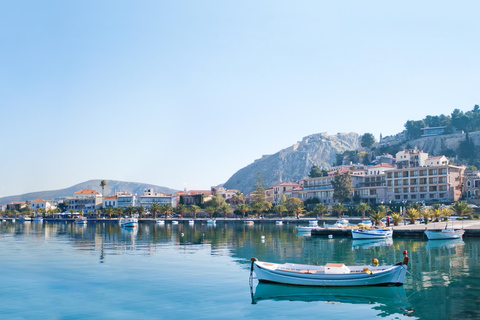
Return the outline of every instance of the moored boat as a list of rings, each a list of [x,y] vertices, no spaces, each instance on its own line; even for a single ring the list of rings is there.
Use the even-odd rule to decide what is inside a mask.
[[[79,225],[86,225],[87,223],[87,218],[83,216],[80,216],[75,219],[75,223]]]
[[[251,270],[254,271],[259,281],[261,282],[308,286],[336,287],[351,286],[399,286],[403,285],[407,269],[408,259],[405,252],[405,258],[403,262],[395,265],[375,266],[369,265],[349,266],[339,263],[328,263],[324,266],[316,265],[295,264],[291,263],[279,264],[259,261],[255,258],[251,259],[252,263]]]
[[[462,239],[462,237],[465,231],[461,229],[456,229],[458,230],[452,229],[444,229],[440,230],[425,230],[424,232],[428,239],[429,240],[438,240],[457,239]]]
[[[276,225],[283,225],[283,221],[276,221]]]
[[[178,221],[174,221],[176,220],[172,221],[172,225],[178,225]]]
[[[157,219],[156,222],[156,224],[163,225],[165,224],[165,221],[160,219]]]
[[[391,238],[393,234],[393,230],[391,229],[377,229],[359,230],[353,229],[351,230],[352,238],[355,239],[380,239]]]
[[[244,224],[247,225],[254,225],[254,221],[244,221]]]
[[[212,226],[216,225],[216,220],[210,219],[208,221],[207,219],[207,224]]]
[[[120,218],[120,225],[123,227],[137,227],[138,223],[138,219],[136,218],[130,217]]]
[[[19,216],[19,221],[22,222],[32,221],[31,217],[27,216],[21,216],[20,218]]]
[[[43,223],[43,218],[41,217],[35,217],[31,220],[34,222],[41,223]]]
[[[194,220],[189,220],[189,225],[194,225],[195,221],[194,223]]]

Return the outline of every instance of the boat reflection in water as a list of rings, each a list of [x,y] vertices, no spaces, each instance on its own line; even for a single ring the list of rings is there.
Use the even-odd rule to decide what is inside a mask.
[[[449,249],[457,248],[463,246],[464,246],[464,241],[461,239],[452,239],[450,240],[444,240],[428,241],[426,245],[425,246],[426,249],[448,248]]]
[[[328,302],[329,303],[352,304],[359,304],[372,305],[372,309],[380,311],[378,315],[383,317],[395,314],[411,315],[411,304],[409,303],[403,286],[393,287],[377,287],[373,286],[367,287],[310,287],[262,283],[258,283],[255,287],[251,286],[251,292],[252,304],[256,304],[261,301],[267,300],[278,301]]]
[[[373,239],[353,240],[352,243],[352,248],[367,248],[385,246],[389,246],[393,245],[393,239],[391,238],[387,238],[385,239]]]

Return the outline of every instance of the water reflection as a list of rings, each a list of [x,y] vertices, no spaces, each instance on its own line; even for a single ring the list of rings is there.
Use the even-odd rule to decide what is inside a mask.
[[[384,246],[389,246],[393,245],[393,241],[392,237],[387,239],[370,239],[352,240],[352,247],[353,249],[366,248]]]
[[[412,307],[408,300],[403,286],[397,287],[352,287],[338,288],[290,286],[289,285],[258,283],[256,286],[251,286],[251,292],[252,304],[256,304],[264,300],[281,301],[326,302],[331,303],[352,304],[371,305],[371,308],[379,312],[377,316],[384,317],[394,315],[406,315],[410,316],[413,311]]]
[[[454,249],[454,248],[464,246],[465,242],[461,239],[451,239],[449,240],[432,240],[428,241],[425,247],[425,248],[430,250],[433,249],[441,248]]]

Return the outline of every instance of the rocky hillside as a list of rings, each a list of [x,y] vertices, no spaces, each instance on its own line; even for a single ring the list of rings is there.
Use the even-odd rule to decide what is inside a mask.
[[[290,147],[282,150],[272,155],[264,156],[251,164],[237,171],[224,185],[227,189],[238,189],[245,193],[252,192],[257,181],[257,173],[262,173],[265,187],[269,187],[279,183],[297,180],[307,177],[312,166],[315,165],[325,169],[329,169],[336,159],[336,154],[341,153],[347,150],[353,150],[360,147],[360,136],[356,133],[340,133],[330,136],[325,133],[321,133],[304,137],[301,141]]]
[[[458,133],[456,134],[439,135],[437,136],[425,137],[414,140],[412,140],[402,143],[399,150],[409,147],[413,148],[416,147],[419,149],[432,155],[441,155],[446,150],[451,150],[455,151],[459,146],[460,142],[465,140],[465,133]],[[471,140],[476,147],[480,146],[480,131],[468,133]]]
[[[72,197],[74,192],[84,189],[92,189],[102,194],[102,189],[100,185],[101,180],[90,180],[85,182],[78,184],[68,188],[57,190],[36,192],[19,195],[0,198],[0,203],[6,204],[15,201],[23,201],[34,200],[40,198],[46,200],[50,200],[68,197]],[[169,194],[174,193],[177,191],[169,188],[148,184],[131,182],[127,182],[111,180],[106,180],[107,184],[104,191],[104,196],[109,196],[114,194],[115,190],[120,191],[126,191],[135,194],[142,194],[145,189],[150,188],[157,192],[161,192]]]

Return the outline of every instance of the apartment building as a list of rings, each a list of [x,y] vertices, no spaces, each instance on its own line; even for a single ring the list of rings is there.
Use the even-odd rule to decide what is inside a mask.
[[[176,195],[166,194],[152,191],[154,190],[152,189],[146,189],[142,195],[138,196],[138,201],[137,205],[140,206],[147,208],[151,207],[152,203],[157,203],[161,205],[166,204],[168,204],[175,208],[177,205],[177,197]]]
[[[463,192],[464,196],[468,199],[476,198],[479,194],[480,180],[480,171],[476,171],[466,170],[464,174],[463,185]]]
[[[67,209],[76,211],[84,213],[88,213],[89,211],[93,213],[97,210],[101,209],[103,203],[101,194],[93,190],[88,189],[84,189],[74,193],[72,198],[66,199],[67,205],[68,205]]]
[[[270,197],[267,193],[267,201],[271,202],[275,204],[279,204],[281,200],[283,194],[296,188],[300,188],[302,186],[298,183],[292,182],[287,182],[285,183],[281,183],[276,185],[271,188],[270,188],[266,190],[270,190],[271,194]]]
[[[32,201],[31,201],[29,205],[33,210],[36,213],[39,209],[43,210],[48,211],[51,209],[51,203],[42,199],[37,199]]]

